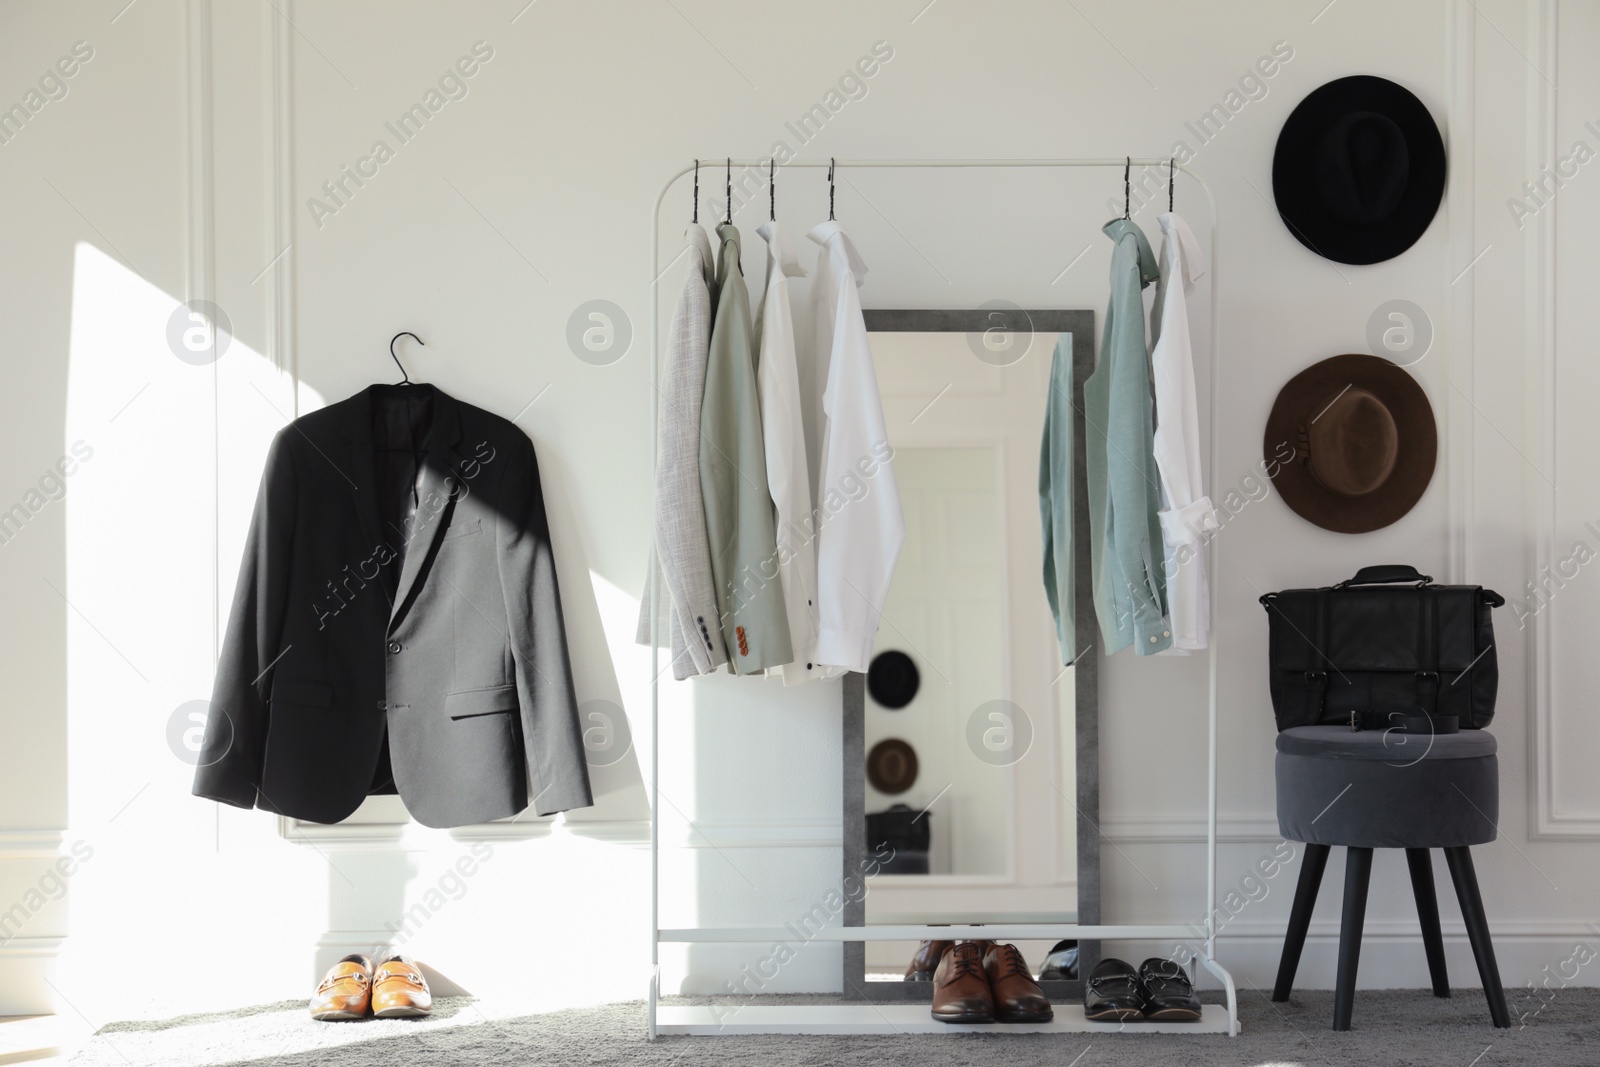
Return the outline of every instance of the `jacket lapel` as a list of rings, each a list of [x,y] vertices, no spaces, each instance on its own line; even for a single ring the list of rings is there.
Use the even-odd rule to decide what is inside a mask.
[[[408,608],[421,575],[448,523],[456,498],[463,493],[464,484],[458,469],[458,445],[461,439],[459,403],[434,387],[434,411],[428,449],[419,481],[417,509],[405,533],[405,550],[391,617],[391,630]]]

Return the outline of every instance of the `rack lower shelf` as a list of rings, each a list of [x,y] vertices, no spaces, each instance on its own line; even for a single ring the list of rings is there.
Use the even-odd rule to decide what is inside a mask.
[[[752,943],[795,940],[844,942],[921,940],[926,938],[1036,940],[1075,938],[1091,940],[1204,940],[1205,928],[1176,924],[1138,925],[1134,924],[1018,923],[952,924],[872,925],[858,927],[830,926],[803,930],[791,927],[725,927],[661,928],[656,939],[662,943]]]
[[[1129,1023],[1091,1022],[1080,1005],[1056,1005],[1054,1020],[1041,1024],[1012,1024],[956,1025],[933,1021],[925,1004],[807,1005],[658,1005],[655,1028],[661,1035],[724,1035],[761,1034],[846,1035],[1099,1033],[1153,1034],[1200,1033],[1229,1033],[1228,1009],[1219,1005],[1204,1005],[1201,1021],[1190,1023],[1137,1021]]]

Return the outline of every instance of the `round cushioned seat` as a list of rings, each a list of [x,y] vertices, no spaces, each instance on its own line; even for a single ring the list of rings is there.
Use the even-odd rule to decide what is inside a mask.
[[[1498,815],[1498,773],[1495,737],[1479,729],[1432,735],[1377,729],[1353,731],[1343,724],[1295,727],[1278,734],[1276,763],[1277,803],[1280,831],[1286,839],[1313,844],[1374,848],[1446,848],[1484,844],[1495,840]]]

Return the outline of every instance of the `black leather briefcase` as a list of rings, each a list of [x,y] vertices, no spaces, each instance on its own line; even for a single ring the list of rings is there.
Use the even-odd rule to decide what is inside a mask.
[[[1260,597],[1269,617],[1269,686],[1278,730],[1305,725],[1340,723],[1356,729],[1387,726],[1403,718],[1427,715],[1438,732],[1486,727],[1494,716],[1498,679],[1491,610],[1504,604],[1502,596],[1478,586],[1441,586],[1408,565],[1363,567],[1353,578],[1328,588],[1285,590]]]

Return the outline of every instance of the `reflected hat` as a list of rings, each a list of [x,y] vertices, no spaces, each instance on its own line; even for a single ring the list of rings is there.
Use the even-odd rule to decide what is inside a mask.
[[[1437,456],[1437,425],[1425,391],[1406,370],[1385,359],[1363,353],[1326,358],[1291,378],[1280,390],[1267,421],[1262,449],[1276,489],[1290,509],[1320,527],[1342,533],[1367,533],[1397,521],[1417,503],[1431,480]]]
[[[871,661],[867,675],[867,688],[874,702],[887,709],[898,710],[910,704],[917,694],[920,686],[920,674],[915,663],[909,655],[896,649],[878,653]]]
[[[1447,174],[1444,142],[1431,114],[1419,98],[1401,85],[1378,76],[1358,75],[1334,80],[1313,91],[1294,109],[1281,130],[1273,162],[1273,196],[1284,223],[1301,243],[1323,257],[1349,264],[1372,264],[1400,255],[1425,233],[1442,199]]]
[[[897,795],[911,788],[918,776],[919,762],[915,751],[909,743],[900,739],[891,738],[879,741],[870,751],[866,759],[868,780],[875,790],[890,795]]]

